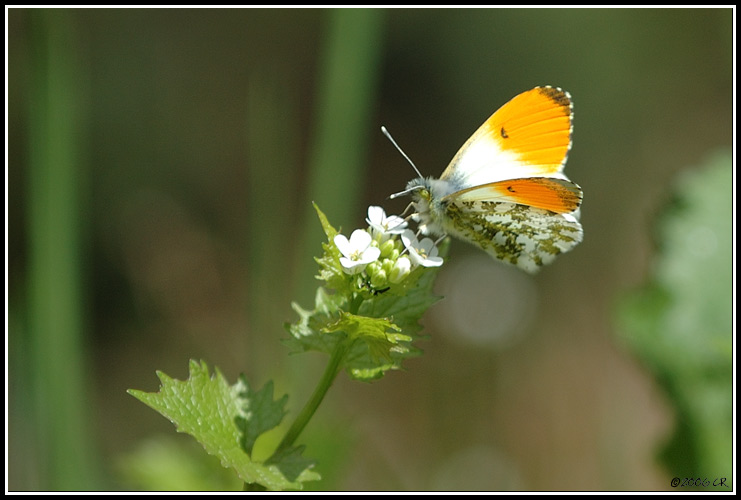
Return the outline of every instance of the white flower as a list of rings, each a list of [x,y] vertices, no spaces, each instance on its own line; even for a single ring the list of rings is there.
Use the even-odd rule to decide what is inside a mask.
[[[394,215],[387,217],[383,208],[376,206],[370,206],[368,209],[368,216],[366,220],[373,232],[374,236],[380,235],[381,242],[386,241],[391,235],[400,234],[406,229],[407,223],[404,219],[398,216]]]
[[[402,233],[401,238],[405,246],[409,253],[409,258],[415,266],[420,265],[424,267],[437,267],[443,265],[443,259],[437,255],[439,251],[430,238],[425,238],[419,241],[411,230],[406,230]]]
[[[364,230],[357,229],[351,235],[349,240],[343,235],[339,234],[335,236],[334,243],[343,255],[340,260],[344,272],[348,274],[356,274],[362,272],[368,264],[377,260],[381,254],[380,249],[371,245],[372,239],[370,234]]]
[[[392,283],[397,284],[401,282],[406,276],[410,274],[411,270],[411,262],[409,258],[405,256],[400,256],[396,261],[389,274],[389,279]]]

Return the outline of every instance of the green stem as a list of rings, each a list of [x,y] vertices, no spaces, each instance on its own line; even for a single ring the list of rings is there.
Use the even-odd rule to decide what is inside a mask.
[[[329,362],[321,379],[310,399],[303,408],[291,426],[279,445],[274,455],[292,446],[295,441],[314,414],[341,369],[341,363],[349,349],[351,344],[346,341],[341,341],[337,346],[331,356]]]
[[[338,343],[331,355],[329,362],[319,383],[315,389],[311,397],[301,411],[278,446],[273,456],[292,446],[296,440],[316,411],[333,382],[341,369],[341,363],[352,345],[353,344],[346,339]],[[361,295],[354,295],[350,303],[350,312],[356,315],[364,299]]]

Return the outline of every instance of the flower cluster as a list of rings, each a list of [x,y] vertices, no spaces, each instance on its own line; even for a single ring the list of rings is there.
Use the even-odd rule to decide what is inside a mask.
[[[442,265],[443,259],[438,256],[438,249],[430,238],[417,239],[416,235],[407,226],[407,222],[399,216],[387,216],[381,207],[373,206],[368,208],[367,229],[357,229],[348,237],[338,233],[334,238],[334,243],[341,255],[339,260],[343,271],[349,275],[361,275],[372,288],[378,290],[392,284],[399,284],[413,271],[419,267],[437,267]]]

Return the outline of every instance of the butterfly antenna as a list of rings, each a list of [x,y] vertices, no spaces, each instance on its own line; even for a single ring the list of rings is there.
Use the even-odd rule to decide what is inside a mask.
[[[421,179],[423,177],[419,170],[418,170],[416,166],[403,150],[401,149],[385,127],[386,126],[382,126],[381,129],[382,132],[390,141],[402,155],[410,164]]]

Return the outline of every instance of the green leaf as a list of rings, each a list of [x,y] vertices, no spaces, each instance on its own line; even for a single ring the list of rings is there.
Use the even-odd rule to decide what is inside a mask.
[[[351,378],[366,381],[382,377],[388,370],[400,369],[404,359],[418,355],[422,352],[411,344],[418,339],[421,328],[418,322],[426,310],[440,298],[431,293],[438,268],[431,269],[419,268],[409,277],[411,285],[403,289],[403,294],[394,293],[393,287],[389,292],[369,296],[359,306],[357,315],[348,315],[349,301],[340,293],[330,294],[323,288],[318,288],[314,310],[306,310],[293,303],[293,307],[300,317],[297,323],[285,325],[292,337],[283,341],[294,352],[318,351],[331,354],[339,343],[349,338],[360,338],[360,342],[353,342],[350,350],[344,359],[343,366]]]
[[[316,203],[312,203],[314,208],[317,213],[319,219],[323,229],[329,241],[333,240],[336,235],[340,233],[330,224],[325,214],[321,211]]]
[[[252,457],[254,443],[260,435],[278,426],[287,412],[284,408],[289,396],[285,395],[279,400],[273,402],[273,384],[270,380],[260,391],[254,392],[247,385],[246,379],[242,375],[241,382],[247,388],[246,392],[240,394],[248,403],[244,409],[247,417],[236,416],[236,422],[243,432],[243,449]]]
[[[322,247],[324,251],[322,257],[315,258],[320,268],[317,278],[324,281],[329,288],[342,292],[349,292],[352,285],[352,277],[344,272],[339,261],[341,254],[334,243],[334,237],[340,233],[330,224],[325,215],[315,203],[314,206],[323,229],[327,237],[327,243],[323,243]]]
[[[299,314],[300,320],[293,324],[285,324],[286,328],[293,337],[289,339],[283,339],[283,343],[287,345],[293,353],[298,353],[313,350],[332,354],[338,342],[344,339],[343,333],[321,335],[322,330],[329,324],[336,321],[340,311],[346,304],[346,300],[339,294],[329,295],[324,288],[318,287],[315,302],[315,309],[310,311],[302,308],[296,303],[292,304],[293,309]]]
[[[377,364],[378,360],[391,361],[391,349],[399,345],[399,342],[411,342],[411,337],[398,333],[402,330],[386,318],[375,318],[356,315],[342,311],[337,321],[325,327],[324,332],[327,333],[339,331],[345,332],[351,342],[359,342],[365,344],[373,362]],[[408,351],[402,346],[398,346],[401,352]]]
[[[618,304],[617,318],[623,338],[652,371],[668,395],[677,412],[677,427],[671,441],[663,448],[662,457],[675,475],[683,477],[732,477],[732,422],[733,380],[732,351],[733,334],[732,315],[733,181],[732,156],[727,152],[711,158],[703,168],[687,171],[680,176],[674,188],[672,203],[668,204],[657,221],[656,229],[658,249],[650,279],[643,287],[624,296]]]
[[[256,436],[277,425],[282,417],[285,397],[277,402],[272,401],[272,383],[257,392],[252,392],[243,376],[236,384],[230,386],[218,370],[211,377],[205,362],[190,361],[189,368],[190,375],[188,381],[178,381],[161,372],[156,372],[161,382],[160,392],[148,393],[137,390],[128,390],[130,394],[160,413],[176,425],[177,430],[193,436],[209,454],[218,457],[223,467],[232,468],[245,483],[256,483],[270,490],[301,489],[303,481],[318,480],[320,475],[311,470],[311,463],[306,462],[306,467],[296,475],[295,456],[286,464],[273,462],[269,464],[253,461],[245,450],[247,443],[253,443]],[[282,471],[283,466],[292,471],[290,478]]]
[[[306,470],[314,466],[314,462],[302,456],[305,446],[301,445],[276,452],[266,463],[275,464],[289,480],[294,481]]]
[[[393,318],[395,324],[399,326],[406,335],[416,338],[415,334],[422,329],[418,322],[426,311],[441,298],[432,293],[434,281],[440,268],[418,268],[409,277],[407,281],[412,285],[401,294],[393,293],[395,289],[391,289],[390,293],[379,294],[363,302],[357,314],[374,317],[388,317]]]

